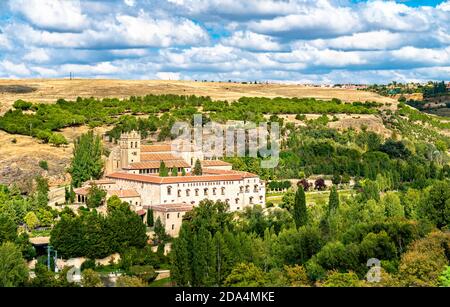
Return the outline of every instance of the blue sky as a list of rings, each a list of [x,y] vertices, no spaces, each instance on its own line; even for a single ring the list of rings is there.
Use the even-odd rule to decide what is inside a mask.
[[[52,78],[67,77],[71,71],[76,77],[89,78],[227,80],[243,81],[248,80],[307,83],[377,83],[436,80],[450,81],[450,1],[424,0],[383,1],[335,0],[139,0],[1,0],[0,5],[0,78]]]

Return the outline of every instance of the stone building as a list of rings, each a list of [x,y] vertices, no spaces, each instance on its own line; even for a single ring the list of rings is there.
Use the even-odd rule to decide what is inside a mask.
[[[114,195],[129,203],[135,211],[144,216],[145,222],[147,209],[152,208],[155,222],[159,216],[166,229],[166,232],[175,237],[178,233],[183,215],[206,198],[215,201],[219,200],[228,203],[231,211],[243,210],[246,206],[265,205],[265,182],[256,175],[246,172],[232,170],[231,164],[217,159],[204,159],[203,153],[192,146],[182,150],[173,149],[171,145],[166,143],[160,143],[152,145],[142,145],[139,133],[135,132],[121,134],[118,147],[113,150],[105,164],[105,178],[95,183],[106,190],[108,198]],[[83,188],[75,190],[79,202],[84,203],[90,183],[87,183]],[[191,171],[198,159],[202,166],[202,175],[193,175]],[[169,176],[163,177],[159,176],[160,167],[163,161],[169,172]],[[178,176],[171,176],[174,168]]]

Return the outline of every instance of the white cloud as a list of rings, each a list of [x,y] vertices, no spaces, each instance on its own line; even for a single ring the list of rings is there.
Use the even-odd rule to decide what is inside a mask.
[[[30,75],[32,72],[28,69],[24,63],[17,64],[10,61],[5,60],[0,62],[0,70],[3,70],[2,74],[5,74],[5,72],[12,75],[16,75],[25,77]]]
[[[437,8],[441,10],[450,12],[450,2],[449,0],[446,2],[444,2],[438,5]]]
[[[76,0],[65,1],[63,0],[13,0],[9,2],[11,10],[21,14],[34,25],[40,28],[56,31],[74,31],[78,32],[87,27],[88,23],[88,20],[81,10],[80,1]]]
[[[36,29],[28,25],[20,24],[11,24],[5,30],[25,45],[31,43],[38,46],[47,46],[55,48],[84,48],[107,49],[149,47],[168,47],[174,45],[205,44],[209,39],[207,32],[190,20],[182,18],[176,19],[155,19],[145,13],[142,13],[137,16],[121,15],[116,16],[115,20],[105,20],[95,28],[87,29],[79,33],[61,32],[52,32]]]
[[[298,38],[308,38],[331,37],[350,33],[361,30],[362,24],[355,12],[348,8],[330,8],[316,8],[308,10],[301,14],[294,14],[278,17],[271,19],[265,19],[257,21],[253,21],[249,23],[249,28],[254,31],[259,33],[275,35]]]
[[[252,32],[246,31],[238,31],[233,33],[233,35],[222,40],[222,43],[225,45],[251,50],[260,51],[277,51],[282,49],[279,43],[276,42],[272,37]]]
[[[26,54],[23,58],[26,61],[38,63],[41,63],[46,62],[50,60],[50,57],[48,53],[45,49],[39,48],[40,49],[36,49],[32,50]]]

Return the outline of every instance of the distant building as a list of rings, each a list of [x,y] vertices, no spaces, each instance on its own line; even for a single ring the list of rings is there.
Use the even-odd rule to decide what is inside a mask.
[[[265,182],[256,175],[246,172],[232,170],[232,164],[216,159],[204,159],[204,153],[190,145],[188,150],[173,151],[170,144],[161,143],[153,145],[142,145],[139,133],[133,132],[122,134],[119,142],[119,146],[112,151],[106,163],[105,172],[105,179],[87,182],[82,188],[75,190],[77,205],[85,204],[89,188],[93,183],[107,191],[107,199],[114,195],[130,204],[131,208],[143,217],[143,221],[146,221],[147,209],[152,208],[155,221],[159,216],[168,234],[176,236],[181,225],[181,219],[184,214],[205,199],[216,201],[222,201],[228,203],[231,211],[241,210],[249,206],[265,204]],[[195,176],[190,173],[198,159],[202,166],[202,175]],[[161,162],[163,162],[169,171],[169,177],[159,177]],[[170,176],[175,167],[178,176]]]

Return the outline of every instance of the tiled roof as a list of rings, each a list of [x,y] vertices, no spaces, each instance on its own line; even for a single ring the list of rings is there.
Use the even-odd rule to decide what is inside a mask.
[[[141,162],[133,163],[128,166],[124,167],[124,169],[129,170],[150,169],[159,169],[161,161],[151,161],[149,162]],[[174,160],[172,161],[164,161],[165,165],[170,168],[175,167],[180,167],[187,168],[191,166],[183,160]]]
[[[85,182],[90,185],[93,184],[99,185],[108,184],[115,184],[115,181],[110,179],[101,179],[97,180],[92,180]]]
[[[137,214],[141,216],[146,214],[146,210],[140,210],[136,211]]]
[[[229,163],[224,161],[218,160],[203,160],[202,162],[201,160],[201,165],[205,167],[212,166],[229,166],[233,165]]]
[[[153,211],[160,212],[186,212],[192,210],[193,206],[188,204],[182,203],[184,204],[168,204],[152,205],[151,208]]]
[[[107,193],[108,194],[112,196],[114,195],[119,197],[120,198],[127,198],[136,197],[140,197],[140,194],[134,189],[121,189],[119,190],[108,190]]]
[[[225,170],[211,169],[205,168],[203,169],[202,170],[203,174],[215,175],[220,174],[225,174],[229,175],[236,174],[241,176],[244,178],[253,178],[258,177],[258,175],[248,172],[233,170]]]
[[[181,158],[176,156],[171,153],[141,153],[141,162],[150,161],[162,161],[176,160],[180,160]]]
[[[199,182],[225,181],[239,181],[247,177],[242,174],[237,173],[219,174],[221,173],[210,175],[193,176],[189,175],[188,176],[166,177],[162,177],[151,175],[143,175],[124,173],[117,172],[107,175],[108,178],[127,180],[139,182],[151,183],[156,184],[174,184],[178,183]],[[253,175],[254,178],[257,175]]]
[[[141,152],[171,152],[171,145],[169,144],[159,144],[155,145],[141,145]]]
[[[74,193],[78,195],[82,195],[86,196],[88,194],[89,190],[89,188],[76,188],[78,189],[74,189]]]

